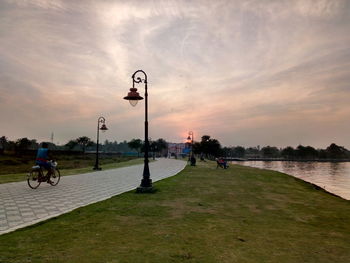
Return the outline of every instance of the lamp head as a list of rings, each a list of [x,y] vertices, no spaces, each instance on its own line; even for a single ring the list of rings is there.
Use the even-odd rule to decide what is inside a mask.
[[[129,101],[129,102],[132,106],[136,106],[136,105],[138,101],[138,100],[142,100],[144,98],[142,97],[141,97],[137,91],[137,89],[135,88],[130,88],[130,91],[129,91],[127,96],[125,97],[124,98],[124,99]]]
[[[101,128],[99,129],[103,132],[105,132],[107,129],[108,131],[108,129],[105,124],[102,124]]]

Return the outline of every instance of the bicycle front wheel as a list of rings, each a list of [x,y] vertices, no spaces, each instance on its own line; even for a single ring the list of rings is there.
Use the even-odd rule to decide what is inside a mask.
[[[51,185],[54,186],[58,184],[60,180],[60,171],[56,168],[54,168],[53,171],[53,173],[50,178],[51,181],[50,182]]]
[[[27,181],[30,188],[34,189],[38,188],[38,187],[41,183],[40,179],[39,181],[40,175],[40,171],[38,170],[32,170],[28,175]]]

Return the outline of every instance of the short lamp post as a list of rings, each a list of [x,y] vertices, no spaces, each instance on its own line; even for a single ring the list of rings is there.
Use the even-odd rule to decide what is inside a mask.
[[[129,101],[132,106],[136,106],[138,101],[144,98],[140,96],[135,87],[135,83],[144,83],[145,87],[145,120],[144,124],[145,140],[145,145],[144,164],[143,177],[140,186],[135,190],[139,193],[153,192],[154,190],[152,184],[152,180],[150,179],[149,162],[149,151],[148,128],[148,96],[147,77],[146,73],[142,70],[137,70],[132,76],[133,84],[132,82],[132,87],[124,99]],[[139,74],[144,76],[137,76]]]
[[[97,132],[97,136],[96,153],[96,159],[95,164],[93,168],[93,170],[100,170],[103,169],[99,167],[99,131],[106,132],[104,131],[108,130],[108,129],[105,124],[105,118],[103,117],[99,117],[98,119]],[[101,128],[100,125],[100,124],[102,124]]]
[[[194,135],[192,131],[189,131],[189,136],[187,137],[187,141],[190,143],[191,147],[191,149],[189,159],[193,156],[193,149]]]

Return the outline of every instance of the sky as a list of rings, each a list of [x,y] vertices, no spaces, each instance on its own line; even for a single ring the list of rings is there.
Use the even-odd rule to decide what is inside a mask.
[[[317,148],[324,148],[333,143],[350,148],[350,0],[254,0],[240,1],[208,0],[158,1],[136,0],[128,1],[106,0],[0,0],[0,134],[12,140],[24,137],[48,142],[54,132],[54,143],[62,144],[81,136],[87,136],[96,141],[97,119],[101,116],[105,117],[108,131],[100,135],[100,140],[121,141],[144,137],[144,99],[134,108],[124,99],[132,85],[132,74],[139,69],[145,70],[148,78],[149,108],[149,136],[153,139],[163,138],[172,142],[183,142],[192,130],[196,141],[206,134],[219,140],[223,146],[287,146],[310,145]],[[146,89],[142,83],[136,86],[142,97]]]

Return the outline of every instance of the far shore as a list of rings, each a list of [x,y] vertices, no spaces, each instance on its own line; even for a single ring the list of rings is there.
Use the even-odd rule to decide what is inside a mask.
[[[227,157],[223,157],[224,160],[229,161],[281,161],[300,162],[350,162],[350,159],[294,159],[276,158],[243,158]]]

